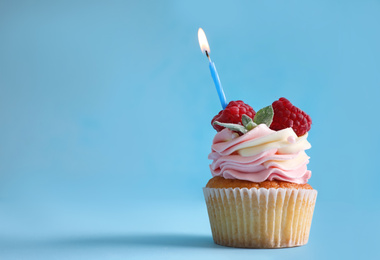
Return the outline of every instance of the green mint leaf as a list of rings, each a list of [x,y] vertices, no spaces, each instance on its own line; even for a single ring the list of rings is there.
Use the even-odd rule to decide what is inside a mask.
[[[271,104],[268,106],[263,108],[258,111],[255,116],[253,120],[253,122],[257,124],[257,125],[262,124],[266,124],[269,128],[273,120],[274,112]]]
[[[252,121],[250,122],[244,127],[249,131],[256,127],[258,125]]]
[[[253,129],[253,128],[257,126],[257,124],[253,122],[252,118],[251,118],[248,116],[244,114],[242,116],[242,122],[245,128],[249,131]]]
[[[245,127],[251,122],[253,122],[253,121],[250,117],[245,114],[243,114],[242,117],[242,122]]]
[[[244,134],[248,132],[248,131],[244,126],[236,124],[226,123],[221,123],[217,121],[214,121],[214,124],[222,126],[227,128],[231,130],[236,132],[240,132]]]

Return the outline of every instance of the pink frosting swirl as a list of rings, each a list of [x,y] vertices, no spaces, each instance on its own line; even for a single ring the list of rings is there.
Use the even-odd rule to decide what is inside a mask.
[[[262,124],[240,137],[229,129],[224,129],[216,134],[213,141],[212,151],[207,158],[214,160],[210,166],[212,176],[221,176],[227,179],[235,179],[246,180],[254,182],[261,182],[267,180],[279,180],[302,184],[306,183],[311,176],[311,171],[307,170],[307,165],[310,158],[306,155],[305,150],[311,147],[307,140],[307,134],[298,138],[291,128],[276,131],[269,129],[266,125]]]

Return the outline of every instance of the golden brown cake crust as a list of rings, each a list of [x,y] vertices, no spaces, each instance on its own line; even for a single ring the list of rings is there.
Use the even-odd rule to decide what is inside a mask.
[[[208,188],[249,188],[247,189],[254,188],[267,188],[265,189],[274,188],[303,189],[314,189],[308,184],[299,184],[282,181],[275,180],[271,181],[266,181],[258,183],[243,180],[231,179],[226,179],[222,177],[216,176],[211,179],[208,182],[206,186]]]

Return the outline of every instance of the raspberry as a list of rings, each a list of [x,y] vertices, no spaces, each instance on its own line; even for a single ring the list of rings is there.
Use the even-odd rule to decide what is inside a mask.
[[[296,107],[287,99],[282,97],[278,100],[273,102],[272,105],[274,111],[274,115],[272,123],[270,127],[271,129],[276,131],[290,127],[293,129],[297,136],[301,136],[310,130],[312,122],[310,116],[300,109]]]
[[[228,104],[224,110],[222,110],[215,116],[214,117],[211,122],[212,126],[219,132],[225,128],[222,126],[212,124],[216,121],[223,123],[229,123],[238,124],[242,125],[242,115],[245,114],[253,119],[256,113],[253,109],[252,107],[240,100],[236,101],[232,101]]]

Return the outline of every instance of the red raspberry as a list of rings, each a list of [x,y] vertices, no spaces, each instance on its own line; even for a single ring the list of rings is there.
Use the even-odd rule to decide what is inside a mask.
[[[214,121],[217,121],[221,123],[231,123],[238,124],[242,125],[242,115],[245,114],[253,119],[256,113],[253,109],[252,107],[240,100],[236,101],[232,101],[228,104],[224,110],[222,110],[215,116],[214,117],[211,122],[212,125],[218,132],[224,129],[224,127],[217,125],[213,125]]]
[[[297,136],[301,136],[310,130],[312,122],[310,116],[300,109],[296,107],[287,99],[282,97],[278,100],[273,102],[272,105],[274,112],[273,122],[270,127],[271,129],[276,131],[290,127],[293,129]]]

